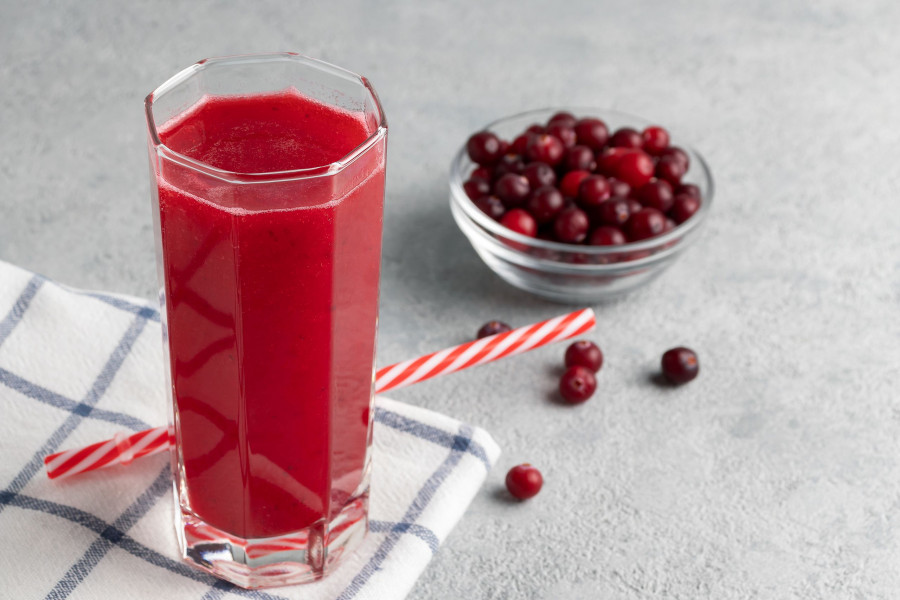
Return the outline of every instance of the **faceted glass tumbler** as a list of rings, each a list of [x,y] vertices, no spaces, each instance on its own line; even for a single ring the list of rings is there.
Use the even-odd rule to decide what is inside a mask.
[[[368,80],[343,69],[291,53],[207,59],[187,68],[156,89],[146,99],[153,211],[171,424],[175,439],[173,462],[177,536],[186,562],[238,585],[249,588],[309,582],[325,576],[363,539],[367,530],[373,389],[386,151],[387,125],[378,99]],[[206,109],[211,103],[232,101],[261,115],[257,132],[251,123],[247,136],[259,136],[253,143],[280,144],[275,155],[295,149],[270,133],[279,127],[278,105],[263,100],[290,95],[350,114],[365,127],[366,139],[339,160],[307,168],[286,170],[274,163],[250,172],[227,171],[190,153],[196,145],[227,148]],[[314,130],[330,134],[329,123]]]

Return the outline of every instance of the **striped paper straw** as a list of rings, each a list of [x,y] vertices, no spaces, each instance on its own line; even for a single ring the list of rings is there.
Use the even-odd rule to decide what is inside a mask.
[[[380,393],[406,386],[441,375],[458,371],[522,353],[549,344],[578,336],[594,328],[596,321],[593,311],[587,308],[541,322],[459,345],[414,359],[392,365],[378,370],[375,379],[375,392]],[[118,464],[128,464],[136,459],[167,450],[174,442],[174,433],[164,426],[128,435],[118,434],[112,439],[81,448],[48,455],[44,460],[48,477],[52,479],[67,477],[80,473]]]

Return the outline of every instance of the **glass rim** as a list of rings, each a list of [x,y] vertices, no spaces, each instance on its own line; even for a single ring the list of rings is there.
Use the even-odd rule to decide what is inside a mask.
[[[175,74],[147,95],[144,101],[146,123],[152,147],[164,157],[185,167],[231,183],[266,183],[299,180],[336,175],[374,147],[387,133],[387,122],[381,102],[374,88],[368,79],[358,74],[330,63],[293,52],[277,52],[214,57],[202,59]],[[357,83],[367,90],[375,106],[378,126],[366,139],[341,158],[328,164],[299,169],[267,172],[241,172],[222,169],[180,153],[165,145],[159,137],[157,124],[153,115],[154,101],[196,74],[214,65],[231,64],[250,64],[262,62],[294,62],[303,63],[322,71]]]

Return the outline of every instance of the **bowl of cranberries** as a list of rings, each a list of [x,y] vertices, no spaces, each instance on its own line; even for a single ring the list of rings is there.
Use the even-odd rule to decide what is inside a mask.
[[[668,130],[638,117],[607,109],[570,108],[534,110],[498,120],[470,136],[453,160],[450,173],[451,209],[455,220],[483,261],[504,280],[522,289],[557,301],[577,303],[601,300],[630,291],[656,278],[694,241],[712,205],[714,189],[710,171],[700,154],[669,134]]]

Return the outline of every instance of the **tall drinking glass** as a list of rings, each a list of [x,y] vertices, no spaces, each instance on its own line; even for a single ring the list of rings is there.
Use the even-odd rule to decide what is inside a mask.
[[[206,59],[177,74],[146,98],[154,220],[168,386],[175,443],[173,459],[177,533],[184,558],[195,566],[246,588],[307,582],[325,576],[366,535],[373,389],[387,128],[379,100],[366,78],[293,53]]]

